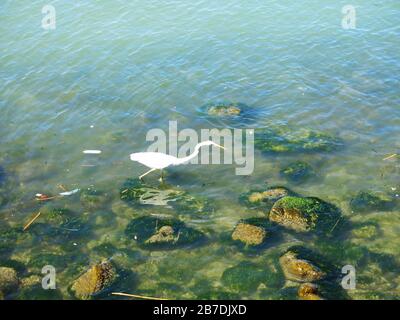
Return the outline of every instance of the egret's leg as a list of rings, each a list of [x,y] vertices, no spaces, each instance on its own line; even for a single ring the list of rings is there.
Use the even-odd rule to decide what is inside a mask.
[[[140,176],[139,177],[140,180],[142,180],[144,176],[145,176],[158,169],[154,168],[150,170]]]
[[[164,180],[164,171],[165,170],[161,169],[161,176],[159,180],[161,182],[165,181]]]

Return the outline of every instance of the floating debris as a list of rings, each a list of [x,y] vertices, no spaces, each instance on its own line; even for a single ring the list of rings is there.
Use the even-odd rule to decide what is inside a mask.
[[[54,199],[60,197],[58,196],[49,196],[44,194],[38,193],[34,196],[36,196],[36,200],[39,201],[46,201]]]
[[[81,190],[79,189],[75,189],[71,191],[68,191],[64,192],[58,194],[61,196],[69,196],[77,193]]]
[[[83,153],[86,154],[100,154],[103,152],[100,150],[84,150]]]

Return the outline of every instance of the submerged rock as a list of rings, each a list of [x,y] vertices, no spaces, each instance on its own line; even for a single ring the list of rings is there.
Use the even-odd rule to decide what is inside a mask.
[[[282,128],[276,129],[267,129],[256,130],[255,141],[255,147],[264,152],[280,153],[287,152],[311,152],[332,151],[340,148],[343,144],[341,139],[322,132],[304,129],[302,129],[295,131],[286,131]]]
[[[177,235],[174,230],[172,226],[162,226],[155,234],[145,241],[146,244],[155,244],[168,243],[172,243],[176,241],[178,236]]]
[[[22,236],[22,228],[18,228],[14,227],[14,228],[6,226],[1,226],[0,224],[0,257],[1,259],[1,255],[10,253],[14,250],[16,241],[17,241],[19,236]]]
[[[360,212],[364,213],[374,211],[387,211],[392,209],[395,205],[395,201],[390,197],[383,194],[373,193],[372,192],[360,191],[350,202],[351,209],[355,212]]]
[[[171,218],[172,219],[154,217],[150,216],[146,216],[133,219],[128,225],[124,233],[130,238],[138,242],[138,244],[146,248],[170,249],[181,246],[193,244],[205,238],[204,234],[200,231],[194,229],[187,226],[180,220]]]
[[[240,241],[247,245],[253,246],[255,245],[259,245],[263,243],[265,239],[267,234],[265,229],[264,228],[252,225],[251,224],[239,223],[235,228],[235,229],[232,234],[232,239]]]
[[[81,193],[80,200],[82,205],[85,209],[90,211],[99,209],[104,208],[108,201],[109,200],[106,194],[101,191],[88,188],[88,189],[83,190]]]
[[[21,287],[22,289],[30,287],[36,287],[40,286],[42,282],[42,278],[40,276],[36,275],[32,275],[25,278],[21,279]]]
[[[251,291],[255,291],[261,283],[265,282],[267,277],[266,274],[266,270],[257,265],[250,262],[242,262],[235,266],[227,269],[223,273],[221,279],[222,284],[229,289],[238,292],[242,293],[246,293]]]
[[[149,205],[169,207],[177,211],[181,214],[207,214],[213,211],[213,208],[210,204],[207,199],[191,195],[185,191],[167,186],[161,186],[157,188],[146,184],[137,179],[128,179],[124,184],[120,192],[120,199],[132,205]]]
[[[76,214],[72,211],[68,209],[64,208],[55,208],[50,206],[46,206],[41,209],[42,215],[47,218],[45,219],[48,221],[53,223],[60,224],[66,223],[72,219],[75,215]]]
[[[265,241],[270,235],[270,225],[268,220],[263,218],[249,218],[251,219],[246,219],[239,221],[232,233],[232,240],[240,242],[248,246],[257,246],[262,245]]]
[[[305,232],[313,230],[324,231],[329,232],[337,222],[340,216],[340,211],[334,206],[315,197],[297,197],[289,196],[280,199],[275,203],[270,212],[269,217],[270,221],[274,222],[287,228],[300,232]]]
[[[7,200],[5,196],[5,195],[2,194],[3,191],[0,189],[0,207],[1,207],[6,204]]]
[[[222,103],[218,104],[212,105],[207,105],[202,108],[207,112],[208,115],[213,116],[237,116],[241,114],[244,108],[248,107],[247,106],[243,104],[238,103]]]
[[[286,196],[293,195],[293,192],[288,189],[284,187],[271,187],[266,189],[255,189],[241,195],[239,199],[244,204],[249,207],[255,208],[264,207],[270,207],[278,200]]]
[[[88,299],[106,289],[115,281],[116,277],[116,272],[113,266],[110,262],[107,261],[97,264],[92,267],[77,279],[73,284],[71,288],[74,293],[76,298],[84,300]]]
[[[379,233],[378,227],[372,224],[366,224],[366,225],[356,228],[352,230],[352,235],[357,238],[366,239],[372,239],[377,237]]]
[[[0,291],[4,294],[10,293],[11,292],[17,288],[19,284],[19,281],[17,273],[13,268],[5,267],[0,267]]]
[[[302,300],[323,300],[320,296],[318,290],[318,286],[315,284],[309,283],[305,283],[301,285],[300,286],[298,292],[298,297]]]
[[[298,253],[290,250],[280,257],[279,261],[284,274],[286,279],[298,282],[312,282],[320,280],[324,278],[327,275],[311,262],[307,260],[300,257]]]
[[[3,167],[0,166],[0,186],[1,186],[5,183],[6,173]]]
[[[293,182],[298,183],[304,182],[316,176],[315,172],[311,165],[305,162],[301,161],[296,161],[281,169],[280,174],[285,178]]]

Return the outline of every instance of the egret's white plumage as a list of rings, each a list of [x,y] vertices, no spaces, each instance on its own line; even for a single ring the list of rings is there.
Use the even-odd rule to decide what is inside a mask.
[[[155,152],[144,152],[134,153],[130,155],[130,160],[138,162],[152,169],[139,177],[141,179],[146,175],[156,170],[162,170],[170,166],[174,166],[184,164],[188,162],[197,156],[201,147],[213,145],[223,149],[225,148],[217,144],[212,141],[205,141],[196,145],[194,152],[190,155],[186,157],[182,158],[178,158],[167,154]]]

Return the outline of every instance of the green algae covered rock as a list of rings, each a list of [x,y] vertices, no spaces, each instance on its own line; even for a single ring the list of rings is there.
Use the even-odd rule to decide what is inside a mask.
[[[117,276],[114,266],[109,261],[105,261],[95,265],[83,274],[77,279],[76,279],[71,288],[76,298],[83,300],[91,299],[95,295],[100,293],[105,290],[113,284]]]
[[[172,208],[180,214],[208,214],[213,211],[213,209],[208,200],[202,197],[198,197],[191,195],[185,191],[164,185],[157,187],[149,186],[137,179],[128,179],[121,188],[120,195],[120,199],[132,205],[142,206],[146,205],[163,206]]]
[[[314,197],[295,197],[289,196],[280,199],[275,203],[270,212],[269,217],[270,221],[274,222],[287,228],[296,231],[301,232],[316,231],[328,233],[335,225],[340,217],[340,211],[334,206],[324,201]]]
[[[291,163],[280,170],[280,172],[281,176],[292,182],[297,183],[305,182],[310,179],[316,176],[316,174],[312,166],[305,162],[301,161],[298,161]]]
[[[368,192],[364,191],[360,191],[350,202],[350,206],[353,211],[363,213],[375,211],[388,211],[394,208],[396,202],[392,198],[384,194]]]
[[[201,232],[187,226],[180,220],[172,218],[171,219],[154,217],[150,216],[135,218],[130,222],[126,228],[125,233],[129,238],[135,240],[140,245],[149,249],[170,249],[196,243],[204,239],[204,234]]]
[[[276,186],[278,187],[270,187],[266,189],[254,189],[239,196],[239,201],[248,207],[253,208],[270,208],[278,200],[286,196],[293,195],[293,192],[288,189],[284,187]]]
[[[327,152],[336,150],[344,144],[341,139],[322,132],[304,129],[293,131],[286,131],[282,128],[274,129],[267,128],[256,130],[255,137],[255,147],[263,152],[270,153],[283,153],[306,152]]]
[[[280,257],[279,262],[286,279],[293,281],[300,282],[311,282],[318,281],[326,277],[326,273],[321,270],[315,263],[308,260],[304,258],[295,250],[289,249],[285,254]]]
[[[87,188],[81,192],[80,200],[82,205],[85,209],[90,211],[95,210],[97,210],[105,207],[109,200],[108,195],[103,192],[95,189],[89,188]]]
[[[242,262],[235,266],[227,269],[222,273],[221,281],[224,287],[228,289],[236,292],[245,293],[255,291],[260,285],[266,281],[266,270],[263,268],[253,263],[249,262]]]

